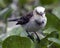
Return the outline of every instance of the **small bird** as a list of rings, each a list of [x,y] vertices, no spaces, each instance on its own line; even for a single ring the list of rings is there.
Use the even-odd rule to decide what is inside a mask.
[[[38,6],[38,7],[34,8],[34,10],[31,12],[27,14],[26,15],[19,18],[19,19],[13,20],[13,21],[17,21],[16,25],[21,25],[26,31],[28,33],[28,35],[31,38],[31,35],[29,34],[29,32],[34,32],[36,34],[37,37],[37,40],[40,40],[36,32],[39,30],[42,30],[44,28],[47,22],[47,19],[45,15],[45,8],[41,6]],[[11,21],[12,21],[12,20]]]

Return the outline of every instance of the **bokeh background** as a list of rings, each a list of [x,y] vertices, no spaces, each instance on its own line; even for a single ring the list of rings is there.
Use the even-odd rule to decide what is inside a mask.
[[[60,0],[0,0],[0,48],[60,48]],[[37,42],[34,38],[35,42],[31,41],[27,36],[26,32],[24,30],[20,25],[16,25],[16,22],[10,22],[7,20],[14,19],[18,18],[26,14],[31,11],[36,7],[38,6],[42,6],[45,7],[48,12],[46,12],[46,16],[48,21],[47,20],[47,24],[44,30],[43,29],[43,33],[46,35],[44,36],[38,33],[39,37],[41,38],[41,42],[37,43]],[[13,35],[15,36],[12,36]]]

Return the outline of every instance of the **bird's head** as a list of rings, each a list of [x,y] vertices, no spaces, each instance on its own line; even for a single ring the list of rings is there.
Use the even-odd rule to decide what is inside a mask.
[[[35,15],[41,16],[45,16],[45,8],[40,6],[39,6],[35,8],[33,12]]]

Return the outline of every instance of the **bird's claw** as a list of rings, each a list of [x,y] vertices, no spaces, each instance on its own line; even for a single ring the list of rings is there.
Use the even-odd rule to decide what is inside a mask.
[[[27,36],[34,41],[34,37],[30,35]]]
[[[39,44],[40,41],[39,36],[37,39],[36,39]]]

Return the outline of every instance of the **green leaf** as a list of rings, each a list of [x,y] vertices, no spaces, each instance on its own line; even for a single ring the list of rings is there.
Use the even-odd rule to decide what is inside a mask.
[[[0,39],[0,47],[2,43],[2,39]]]
[[[4,8],[10,4],[11,2],[12,4],[12,0],[0,0],[0,8]]]
[[[22,7],[26,4],[27,0],[19,0],[19,4],[21,8]]]
[[[58,2],[58,0],[40,0],[40,3],[43,5],[48,5]]]
[[[11,36],[5,39],[2,44],[2,48],[34,48],[34,44],[33,43],[29,38],[17,36],[13,35],[15,36]]]
[[[43,32],[46,36],[47,37],[52,37],[59,38],[59,34],[58,30],[54,29],[56,28],[50,27],[49,28],[43,31]]]
[[[48,40],[56,43],[60,45],[60,40],[55,38],[48,38]]]
[[[54,29],[56,28],[51,27],[47,28],[47,29],[42,32],[44,33],[51,34],[53,32],[58,30]]]
[[[52,27],[58,30],[60,30],[60,21],[55,15],[51,13],[48,13],[46,14],[47,18],[47,24],[46,28]]]
[[[7,35],[17,35],[21,36],[26,37],[27,35],[23,28],[20,26],[15,28],[14,28],[9,32],[7,32]]]
[[[51,46],[47,47],[50,48],[60,48],[60,45],[56,44],[57,43],[52,42]]]
[[[57,16],[60,20],[60,7],[57,7],[53,9],[52,13],[56,15],[56,18]]]
[[[0,39],[0,48],[2,48],[2,41]]]
[[[6,5],[10,5],[8,4],[12,3],[12,0],[3,0]]]
[[[6,7],[6,5],[3,0],[0,0],[0,7],[2,8]]]
[[[39,41],[41,42],[37,44],[37,47],[40,48],[47,48],[48,43],[49,45],[49,40],[48,42],[47,38],[44,38]]]
[[[0,11],[0,17],[1,19],[5,19],[6,20],[11,14],[12,10],[9,6],[8,8],[3,9],[5,10]]]

